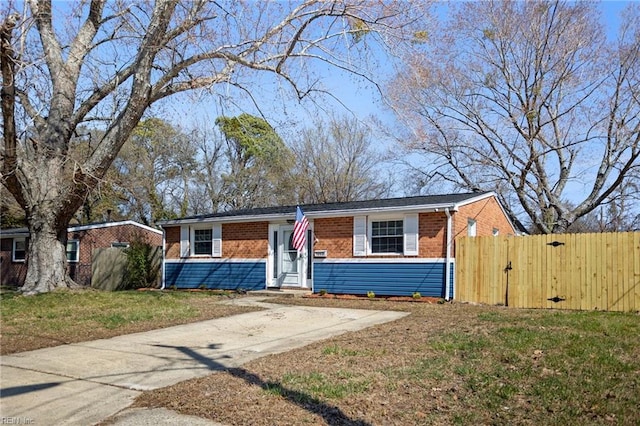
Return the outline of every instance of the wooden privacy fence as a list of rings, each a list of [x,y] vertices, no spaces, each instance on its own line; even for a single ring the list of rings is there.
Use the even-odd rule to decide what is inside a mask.
[[[100,290],[113,291],[117,289],[122,284],[125,279],[127,264],[127,257],[122,248],[100,248],[93,251],[92,262],[92,267],[91,286]],[[155,247],[151,253],[153,267],[156,272],[158,284],[159,284],[162,255],[160,247]]]
[[[513,237],[464,237],[456,240],[455,279],[455,300],[523,308],[553,308],[583,310],[640,311],[640,232],[623,233],[559,234]]]

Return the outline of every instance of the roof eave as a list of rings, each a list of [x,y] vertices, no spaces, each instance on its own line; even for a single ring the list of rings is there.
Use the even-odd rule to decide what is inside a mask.
[[[454,204],[456,210],[460,207],[469,204],[488,198],[494,197],[498,198],[495,192],[491,191],[489,192],[483,193],[478,195],[478,196],[468,198],[464,200]]]
[[[458,205],[454,203],[444,203],[440,204],[415,205],[405,206],[384,207],[370,208],[330,210],[322,210],[305,212],[305,216],[309,219],[327,218],[338,217],[363,215],[376,214],[412,212],[426,212],[424,213],[443,211],[446,209],[457,211]],[[203,223],[224,223],[243,222],[266,221],[284,221],[293,219],[295,216],[295,210],[290,213],[267,214],[257,215],[245,215],[214,217],[207,217],[191,218],[168,220],[157,222],[158,226],[162,227]]]

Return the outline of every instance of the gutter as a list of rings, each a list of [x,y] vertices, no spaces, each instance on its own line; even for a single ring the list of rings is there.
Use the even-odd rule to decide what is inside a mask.
[[[449,301],[452,297],[451,292],[451,265],[452,233],[452,216],[448,207],[444,210],[447,217],[446,247],[445,274],[445,300]]]

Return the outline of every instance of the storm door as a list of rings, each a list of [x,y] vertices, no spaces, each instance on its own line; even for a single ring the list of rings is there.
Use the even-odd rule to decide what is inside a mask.
[[[301,272],[302,268],[300,256],[298,252],[293,246],[293,226],[281,226],[279,231],[278,240],[278,252],[276,266],[277,281],[279,286],[287,286],[289,287],[301,285]]]

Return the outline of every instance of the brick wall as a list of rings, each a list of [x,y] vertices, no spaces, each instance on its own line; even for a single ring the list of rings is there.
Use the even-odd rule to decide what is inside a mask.
[[[26,272],[27,268],[25,262],[12,262],[13,238],[2,238],[0,241],[0,285],[4,286],[15,287],[22,286],[26,277]]]
[[[428,258],[442,258],[446,256],[446,236],[447,218],[444,212],[438,212],[434,213],[421,213],[419,216],[419,257]]]
[[[454,222],[453,227],[454,239],[461,236],[467,236],[468,220],[472,219],[476,221],[476,236],[492,236],[494,229],[498,230],[499,235],[516,235],[514,230],[495,197],[490,197],[461,207],[459,211],[454,213],[453,218]]]
[[[157,233],[147,231],[137,226],[130,224],[123,224],[89,229],[80,231],[68,232],[67,236],[68,240],[79,240],[79,262],[68,262],[68,270],[70,277],[80,284],[88,286],[91,282],[91,261],[95,249],[110,247],[113,242],[122,242],[143,241],[153,246],[162,246],[162,235]],[[0,247],[1,285],[9,285],[20,286],[24,283],[27,267],[25,262],[12,262],[12,238],[4,238]]]
[[[90,263],[94,249],[111,247],[112,243],[129,243],[135,241],[141,241],[154,246],[162,246],[162,235],[144,230],[137,226],[129,224],[125,224],[71,232],[66,235],[69,240],[79,240],[79,263]]]
[[[327,250],[327,259],[348,258],[353,258],[353,217],[337,217],[339,218],[314,219],[314,231],[317,241],[313,250]],[[421,213],[419,217],[419,258],[441,258],[445,256],[446,239],[445,235],[446,227],[446,217],[444,213]],[[389,258],[393,255],[384,255],[378,257]],[[369,258],[374,257],[369,254]]]
[[[252,223],[231,223],[222,225],[222,253],[224,258],[250,259],[266,258],[268,251],[268,222],[254,222]],[[165,257],[168,259],[180,259],[180,226],[174,226],[165,228]]]
[[[79,240],[79,262],[68,262],[69,275],[78,283],[84,285],[90,285],[91,279],[91,262],[94,251],[99,248],[106,248],[111,247],[112,243],[130,243],[134,241],[139,241],[144,242],[153,246],[162,246],[162,235],[157,233],[147,231],[137,226],[130,224],[123,224],[70,232],[66,235],[69,240]]]
[[[268,222],[256,222],[246,223],[222,224],[222,249],[224,258],[266,258],[268,247]],[[496,228],[501,235],[513,235],[515,231],[510,224],[495,198],[491,197],[462,207],[456,212],[452,212],[452,225],[454,237],[467,236],[467,222],[469,218],[476,220],[477,236],[491,235]],[[353,216],[315,219],[313,224],[315,241],[314,250],[327,250],[327,259],[338,259],[353,258]],[[443,211],[433,213],[420,213],[419,218],[419,258],[442,258],[446,256],[446,237],[447,217]],[[166,247],[166,259],[178,259],[180,255],[180,226],[165,228]],[[378,257],[387,258],[394,256],[384,255]]]
[[[353,256],[353,217],[340,217],[336,218],[314,219],[314,234],[316,241],[314,246],[314,250],[327,250],[327,258],[349,258]]]
[[[222,229],[222,253],[224,258],[235,258],[239,259],[248,258],[254,259],[267,257],[268,249],[268,222],[253,222],[251,223],[237,223],[223,224]]]
[[[180,259],[180,226],[174,226],[165,228],[165,257],[168,259]]]

